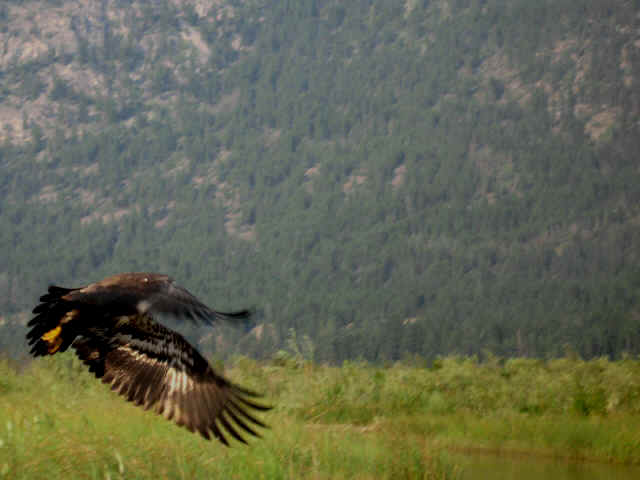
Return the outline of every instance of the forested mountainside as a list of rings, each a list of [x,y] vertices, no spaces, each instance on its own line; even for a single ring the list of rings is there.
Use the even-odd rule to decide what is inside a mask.
[[[165,271],[210,304],[222,309],[256,306],[256,328],[249,333],[189,332],[204,350],[269,355],[283,346],[324,362],[348,359],[393,360],[416,353],[430,359],[445,353],[549,356],[570,348],[585,356],[640,353],[640,0],[616,0],[292,0],[5,0],[0,6],[0,342],[3,351],[20,352],[27,314],[48,283],[79,285],[119,271]]]

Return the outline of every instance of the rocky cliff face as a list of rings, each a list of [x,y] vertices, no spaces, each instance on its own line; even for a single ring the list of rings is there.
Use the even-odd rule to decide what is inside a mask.
[[[71,0],[10,2],[2,8],[2,31],[0,35],[0,68],[3,72],[0,111],[0,139],[20,143],[31,138],[30,124],[38,124],[49,138],[56,128],[70,129],[73,125],[80,130],[99,127],[109,113],[95,104],[108,99],[116,108],[125,109],[132,102],[150,107],[156,104],[173,105],[178,90],[187,80],[183,71],[207,71],[213,43],[216,49],[227,49],[239,56],[248,49],[234,27],[235,8],[227,2],[219,1],[206,2],[183,0],[152,2],[138,1]],[[126,114],[117,121],[127,122]]]

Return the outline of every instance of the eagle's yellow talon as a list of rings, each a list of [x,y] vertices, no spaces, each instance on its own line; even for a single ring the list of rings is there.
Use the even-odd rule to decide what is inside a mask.
[[[60,335],[61,330],[61,326],[57,326],[57,327],[47,332],[40,337],[40,338],[48,344],[47,349],[49,354],[53,354],[58,351],[62,343],[62,338]]]
[[[61,331],[61,327],[57,325],[57,327],[49,331],[42,335],[41,339],[48,343],[50,343],[54,341],[59,335]]]

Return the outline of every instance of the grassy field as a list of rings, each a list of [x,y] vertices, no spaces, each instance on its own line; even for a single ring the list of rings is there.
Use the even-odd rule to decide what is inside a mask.
[[[351,362],[338,367],[311,364],[281,357],[277,362],[259,363],[243,357],[228,363],[227,375],[239,383],[263,392],[275,409],[262,417],[273,427],[248,447],[237,444],[230,448],[205,440],[129,404],[91,377],[70,353],[34,362],[20,373],[6,362],[0,362],[0,478],[309,478],[406,478],[447,479],[460,477],[460,469],[450,460],[450,452],[478,450],[504,454],[513,453],[634,464],[640,464],[640,360],[630,358],[615,362],[600,359],[587,362],[574,358],[550,360],[514,359],[504,361],[493,357],[481,363],[472,358],[447,357],[428,367],[399,364],[383,368]]]

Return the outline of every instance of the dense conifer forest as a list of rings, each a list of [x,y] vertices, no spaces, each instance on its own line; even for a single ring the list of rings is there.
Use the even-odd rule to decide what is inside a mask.
[[[6,0],[0,10],[0,351],[19,355],[29,311],[49,283],[77,286],[122,271],[162,271],[219,309],[256,307],[255,328],[249,332],[186,331],[206,351],[224,355],[238,350],[258,357],[271,356],[280,349],[325,363],[354,359],[392,361],[416,355],[429,359],[451,353],[548,357],[572,351],[586,358],[640,353],[640,3],[636,0],[352,0],[220,0]]]

